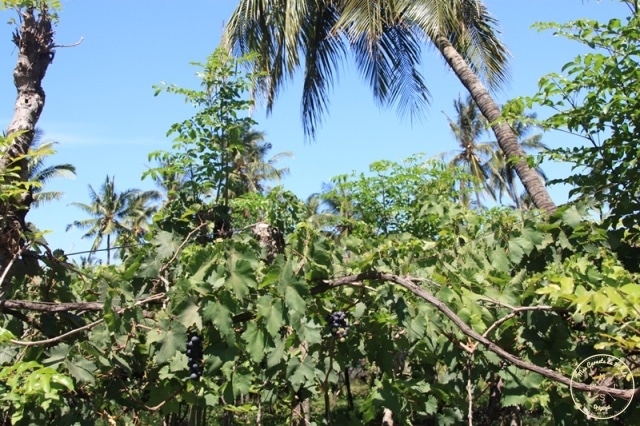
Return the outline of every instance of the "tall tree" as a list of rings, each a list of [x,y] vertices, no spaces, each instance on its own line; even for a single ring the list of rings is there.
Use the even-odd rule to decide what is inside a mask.
[[[98,193],[89,184],[90,204],[76,202],[71,203],[92,217],[75,221],[67,226],[67,231],[73,228],[88,230],[82,237],[94,239],[90,252],[95,252],[100,246],[106,236],[107,262],[109,264],[112,245],[112,236],[125,235],[140,235],[144,230],[143,222],[148,219],[156,208],[148,204],[151,202],[160,199],[160,192],[153,190],[143,191],[136,189],[130,189],[120,193],[115,190],[115,177],[110,178],[107,176]]]
[[[304,64],[302,110],[305,133],[313,136],[328,105],[328,93],[339,64],[352,51],[359,70],[369,81],[376,100],[383,105],[397,105],[401,111],[414,115],[428,104],[427,85],[419,70],[422,40],[428,40],[435,46],[473,98],[492,127],[501,150],[510,161],[536,206],[548,212],[555,211],[555,206],[538,174],[526,162],[525,153],[509,125],[500,120],[501,112],[483,81],[494,88],[506,79],[507,50],[497,36],[496,21],[488,12],[483,3],[477,0],[405,0],[374,2],[363,0],[288,1],[284,0],[241,0],[230,19],[223,40],[227,47],[243,54],[252,51],[260,53],[254,64],[257,70],[266,73],[255,88],[265,95],[269,112],[282,85]]]
[[[59,2],[54,0],[0,0],[0,10],[15,8],[18,13],[18,24],[12,39],[17,48],[18,56],[13,75],[17,94],[13,116],[5,132],[10,144],[4,148],[0,156],[0,174],[7,176],[8,168],[12,168],[10,180],[26,183],[28,176],[28,165],[27,154],[32,145],[36,126],[44,106],[45,94],[42,83],[48,67],[52,61],[55,53],[55,48],[53,24],[55,13],[51,12],[59,6]],[[32,198],[28,190],[24,190],[19,195],[4,199],[0,208],[3,213],[0,217],[0,233],[2,237],[0,247],[0,274],[8,278],[9,270],[5,271],[20,254],[25,244],[24,234],[26,225],[24,218],[29,209]]]

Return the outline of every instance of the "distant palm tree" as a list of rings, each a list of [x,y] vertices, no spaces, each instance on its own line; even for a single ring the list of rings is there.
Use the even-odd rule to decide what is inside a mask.
[[[265,192],[265,183],[269,181],[278,181],[289,173],[289,168],[278,168],[274,165],[281,159],[287,157],[291,157],[292,153],[286,152],[279,153],[267,160],[266,155],[272,148],[272,144],[265,142],[265,133],[251,129],[244,133],[242,137],[242,149],[235,152],[231,160],[231,168],[230,183],[233,195],[237,196],[247,192]]]
[[[467,171],[471,179],[467,181],[460,181],[461,200],[467,207],[470,203],[468,196],[470,187],[475,192],[477,205],[481,205],[482,194],[488,194],[492,199],[501,203],[504,195],[508,196],[515,204],[518,209],[527,197],[522,197],[518,192],[516,171],[513,163],[506,160],[504,154],[500,149],[497,141],[478,141],[482,136],[489,135],[489,124],[480,111],[472,98],[468,97],[464,102],[459,98],[453,102],[456,113],[455,121],[447,117],[453,133],[461,149],[452,153],[456,153],[449,164],[457,166]],[[512,124],[512,131],[518,137],[520,146],[526,151],[547,149],[546,145],[541,142],[542,134],[528,136],[533,128],[521,121]],[[544,174],[540,168],[536,168],[540,178],[545,179]],[[531,115],[526,118],[535,117]]]
[[[468,97],[464,102],[459,98],[453,102],[456,115],[455,121],[448,117],[449,125],[461,149],[444,154],[444,156],[455,154],[448,164],[452,166],[459,167],[468,173],[469,179],[464,179],[459,182],[460,188],[460,199],[464,206],[470,206],[469,194],[472,189],[476,196],[476,201],[480,206],[483,193],[487,193],[494,198],[495,189],[489,186],[501,178],[500,170],[495,168],[496,162],[491,160],[496,154],[493,142],[479,142],[479,139],[487,132],[487,123],[485,118],[481,115],[472,98]]]
[[[143,191],[136,189],[130,189],[118,194],[115,189],[115,177],[111,178],[107,176],[105,181],[97,193],[90,184],[89,188],[91,203],[89,204],[75,202],[71,203],[92,217],[87,219],[75,221],[67,226],[67,231],[73,228],[88,229],[82,238],[95,238],[91,248],[92,253],[98,249],[106,235],[107,253],[107,265],[110,261],[110,257],[112,236],[116,237],[120,235],[131,235],[140,236],[147,227],[144,223],[157,208],[149,203],[161,199],[161,194],[154,190]]]
[[[60,178],[70,178],[75,177],[75,167],[69,163],[48,166],[45,162],[47,156],[55,153],[54,146],[58,142],[50,141],[42,141],[43,131],[36,127],[32,145],[28,153],[27,172],[28,170],[27,180],[39,184],[36,186],[32,186],[30,192],[32,199],[30,206],[37,207],[47,202],[60,199],[64,193],[57,191],[43,191],[44,185],[53,179]]]

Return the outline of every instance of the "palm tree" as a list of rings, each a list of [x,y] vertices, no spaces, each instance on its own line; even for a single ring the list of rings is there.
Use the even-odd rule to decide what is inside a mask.
[[[482,194],[487,193],[493,200],[501,202],[504,195],[508,196],[514,203],[517,208],[521,208],[524,199],[530,203],[530,198],[519,194],[516,179],[516,173],[513,162],[507,161],[503,153],[500,149],[497,141],[490,141],[480,142],[479,140],[487,131],[489,125],[485,118],[480,113],[477,106],[472,98],[468,97],[465,103],[459,98],[453,102],[456,113],[455,121],[448,117],[449,124],[455,137],[461,148],[450,161],[450,165],[460,167],[469,173],[471,180],[460,181],[461,199],[465,205],[469,205],[467,186],[474,189],[478,206]],[[541,141],[542,135],[538,134],[529,136],[533,127],[522,121],[517,121],[513,126],[513,131],[518,137],[520,146],[527,150],[540,150],[547,149],[546,145]],[[535,168],[536,172],[546,181],[546,177],[540,168]],[[528,115],[528,119],[535,118],[535,115]]]
[[[91,248],[91,253],[95,252],[101,245],[104,237],[106,236],[107,252],[107,265],[110,261],[110,253],[112,248],[111,237],[122,235],[138,235],[146,229],[142,224],[155,210],[156,206],[149,206],[150,202],[158,200],[161,196],[159,192],[154,190],[143,191],[136,189],[130,189],[118,194],[115,189],[115,177],[111,178],[107,176],[98,193],[89,185],[91,203],[89,204],[75,202],[71,203],[92,217],[87,219],[75,221],[67,226],[67,231],[72,228],[88,229],[82,238],[95,238]]]
[[[269,112],[280,89],[304,63],[304,77],[302,101],[303,124],[306,134],[313,136],[328,105],[328,93],[340,62],[352,51],[359,70],[369,81],[375,98],[384,105],[397,105],[401,111],[414,115],[428,103],[427,86],[419,70],[422,42],[427,39],[440,53],[470,94],[491,126],[505,158],[513,159],[514,168],[537,207],[549,212],[555,211],[555,206],[538,174],[527,164],[524,152],[510,126],[499,119],[501,112],[483,81],[493,88],[498,87],[506,78],[507,50],[497,36],[496,22],[480,0],[402,0],[386,1],[356,0],[240,0],[227,25],[223,40],[227,47],[242,55],[254,51],[259,54],[254,64],[256,70],[266,74],[257,82],[256,90],[264,94]]]
[[[31,186],[32,206],[37,207],[48,201],[58,200],[62,197],[63,193],[58,191],[43,191],[43,186],[52,179],[59,178],[66,178],[75,177],[76,170],[74,166],[68,163],[60,164],[49,166],[45,164],[44,157],[49,154],[56,151],[52,148],[58,143],[53,141],[41,141],[42,135],[42,131],[36,127],[34,138],[28,159],[28,181],[38,183],[39,186]]]
[[[293,156],[291,152],[282,152],[275,155],[267,160],[266,155],[272,148],[272,144],[265,142],[265,136],[264,132],[251,129],[242,135],[242,149],[235,152],[231,160],[230,184],[232,188],[233,195],[238,196],[243,193],[252,192],[265,192],[265,183],[269,181],[279,181],[290,172],[288,168],[278,168],[274,165],[282,158]]]
[[[533,201],[527,192],[521,193],[519,191],[516,178],[516,171],[512,162],[506,160],[503,154],[499,149],[497,141],[490,142],[494,149],[495,155],[491,158],[490,162],[487,166],[499,171],[500,176],[493,176],[493,181],[488,185],[494,192],[494,198],[501,202],[503,195],[507,195],[514,203],[516,208],[529,208],[534,206]],[[548,146],[542,142],[542,134],[529,135],[534,127],[518,120],[513,126],[513,130],[519,139],[519,143],[525,151],[543,151],[548,149]],[[547,178],[544,172],[540,167],[536,167],[535,170],[545,183]],[[531,114],[526,118],[535,118],[535,114]]]
[[[487,129],[486,121],[479,111],[472,98],[468,97],[466,103],[460,99],[454,100],[454,107],[456,114],[455,121],[448,117],[449,125],[461,149],[445,154],[445,156],[454,154],[448,165],[458,167],[467,172],[469,179],[463,179],[459,182],[460,186],[460,199],[464,206],[470,206],[469,193],[471,189],[476,195],[476,202],[480,206],[483,193],[487,193],[495,199],[494,185],[501,180],[500,168],[494,167],[497,161],[491,161],[496,155],[495,148],[492,142],[479,142],[480,138],[484,135]]]

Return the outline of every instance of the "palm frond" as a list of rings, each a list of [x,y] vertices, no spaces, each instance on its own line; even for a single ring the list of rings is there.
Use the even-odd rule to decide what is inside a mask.
[[[305,26],[301,39],[305,62],[302,102],[302,121],[305,134],[313,137],[329,105],[329,92],[336,77],[339,64],[344,58],[346,54],[345,42],[340,35],[333,35],[332,31],[338,19],[338,12],[333,4],[329,4],[325,7],[321,2],[313,2],[315,6],[311,15],[307,17],[308,22]]]

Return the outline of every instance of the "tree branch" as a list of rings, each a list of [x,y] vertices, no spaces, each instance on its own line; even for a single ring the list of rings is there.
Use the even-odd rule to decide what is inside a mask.
[[[5,312],[9,310],[24,310],[53,313],[56,312],[79,311],[102,311],[104,308],[104,304],[99,302],[88,302],[66,303],[44,302],[37,302],[22,300],[2,300],[0,303],[0,312]]]
[[[603,392],[616,397],[629,400],[640,394],[640,387],[633,389],[619,389],[574,382],[569,378],[553,370],[530,363],[510,353],[474,330],[468,325],[442,301],[421,287],[414,283],[418,279],[410,277],[403,277],[393,274],[370,271],[359,274],[344,277],[334,280],[326,280],[321,284],[311,289],[311,294],[316,294],[339,286],[352,284],[366,280],[381,280],[391,282],[408,290],[416,296],[431,304],[453,322],[463,333],[503,359],[520,368],[537,373],[552,380],[582,391],[594,391]],[[512,308],[516,310],[541,310],[548,309],[547,305],[539,308]]]
[[[104,322],[104,318],[102,318],[93,322],[58,336],[52,338],[36,341],[23,341],[11,339],[10,343],[21,346],[31,346],[46,345],[58,342],[68,337],[90,329]],[[132,307],[140,306],[151,302],[157,300],[164,298],[165,294],[163,292],[158,294],[154,295],[138,301],[134,303]],[[118,314],[129,308],[128,306],[117,310]]]
[[[593,391],[604,392],[610,395],[628,400],[632,399],[636,394],[640,394],[640,388],[632,389],[619,389],[593,385],[589,385],[575,382],[561,374],[548,368],[538,366],[523,360],[503,349],[474,330],[469,326],[448,307],[445,303],[414,283],[409,279],[392,274],[378,273],[379,279],[390,281],[400,286],[405,288],[420,298],[424,299],[435,307],[446,316],[466,335],[470,337],[484,346],[489,350],[517,367],[537,373],[552,380],[582,391]]]

